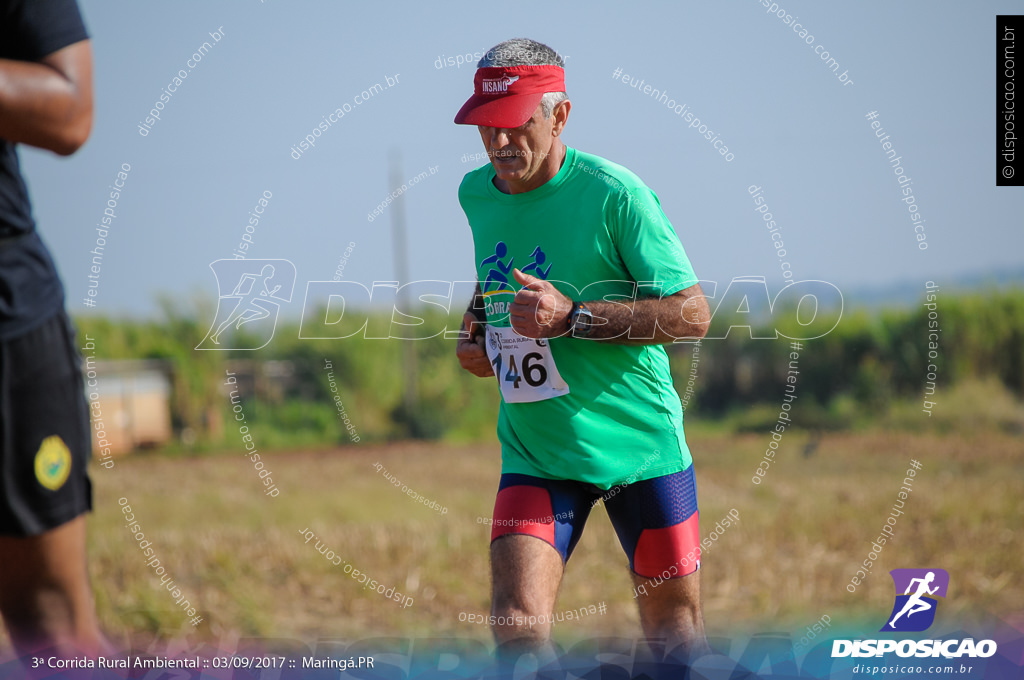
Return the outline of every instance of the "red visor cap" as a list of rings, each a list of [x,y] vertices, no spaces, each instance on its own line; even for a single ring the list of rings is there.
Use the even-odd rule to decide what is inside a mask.
[[[565,92],[564,69],[554,65],[535,66],[493,67],[478,68],[474,80],[475,93],[462,107],[454,119],[455,124],[478,125],[503,128],[517,128],[532,117],[545,92]]]

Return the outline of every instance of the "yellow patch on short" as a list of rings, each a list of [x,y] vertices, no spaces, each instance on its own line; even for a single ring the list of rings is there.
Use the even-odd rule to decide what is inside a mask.
[[[35,457],[35,472],[37,479],[41,485],[50,490],[55,491],[62,487],[67,480],[71,471],[72,461],[69,449],[60,437],[55,434],[44,439]]]

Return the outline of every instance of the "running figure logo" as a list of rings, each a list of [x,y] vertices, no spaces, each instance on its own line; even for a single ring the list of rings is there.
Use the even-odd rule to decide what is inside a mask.
[[[288,260],[243,260],[226,259],[213,262],[210,266],[217,278],[219,293],[218,309],[213,323],[206,337],[195,349],[201,350],[232,349],[250,350],[259,349],[267,345],[273,337],[281,304],[291,301],[296,279],[296,267]],[[246,333],[242,335],[230,332],[242,330],[244,325]]]
[[[502,261],[507,255],[507,246],[503,241],[499,241],[495,247],[495,254],[483,259],[480,264],[481,267],[492,263],[496,268],[491,268],[486,275],[481,292],[487,293],[492,283],[497,283],[495,290],[511,289],[508,282],[508,278],[513,268],[514,257],[510,258],[507,264]]]
[[[880,631],[920,632],[930,627],[934,621],[937,605],[937,601],[934,596],[945,597],[949,582],[949,573],[942,569],[897,569],[890,572],[896,588],[896,596],[894,606],[888,621]]]
[[[531,254],[534,259],[534,261],[522,269],[523,273],[531,273],[538,278],[546,280],[550,271],[552,265],[550,263],[546,269],[541,269],[546,260],[546,255],[538,245]]]
[[[482,286],[482,293],[488,293],[492,285],[495,285],[494,292],[505,290],[512,291],[509,280],[513,267],[514,257],[509,257],[508,262],[503,262],[508,254],[507,243],[500,241],[495,244],[495,253],[483,259],[478,266],[493,265],[486,274]],[[523,267],[522,271],[542,279],[546,280],[552,267],[550,263],[544,268],[547,257],[543,250],[537,245],[530,256],[534,260]]]

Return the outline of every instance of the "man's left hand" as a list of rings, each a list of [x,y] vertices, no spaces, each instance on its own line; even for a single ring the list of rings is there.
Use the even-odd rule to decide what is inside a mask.
[[[510,318],[511,326],[519,335],[535,339],[557,337],[564,335],[568,332],[568,319],[572,309],[572,300],[562,294],[549,282],[514,269],[513,273],[515,280],[523,286],[516,294],[510,309]]]

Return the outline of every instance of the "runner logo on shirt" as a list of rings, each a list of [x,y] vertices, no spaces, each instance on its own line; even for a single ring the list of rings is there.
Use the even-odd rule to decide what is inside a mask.
[[[512,283],[512,271],[514,267],[514,257],[510,256],[507,244],[503,241],[498,241],[495,246],[494,253],[480,261],[478,267],[482,279],[481,290],[484,300],[485,311],[491,324],[507,325],[507,317],[515,290]],[[547,261],[547,256],[540,246],[535,246],[530,255],[532,261],[520,270],[546,281],[553,265]]]
[[[495,254],[485,258],[479,264],[480,269],[489,264],[493,265],[486,274],[482,287],[482,292],[487,293],[492,284],[496,284],[495,291],[500,291],[505,289],[512,290],[508,280],[513,268],[514,257],[510,257],[507,263],[503,262],[508,250],[507,245],[502,240],[495,245]]]
[[[487,265],[492,265],[486,273],[482,286],[482,292],[487,293],[494,284],[494,291],[511,290],[509,282],[514,264],[514,257],[509,257],[507,264],[504,260],[508,255],[508,245],[503,241],[498,241],[495,246],[495,253],[483,259],[478,265],[481,270]],[[545,269],[544,265],[548,257],[538,245],[533,250],[531,254],[533,261],[525,266],[522,271],[542,279],[547,280],[552,265],[548,264]]]
[[[534,249],[531,255],[534,259],[534,261],[522,269],[523,273],[530,273],[538,278],[546,280],[552,265],[549,264],[547,268],[543,270],[542,266],[546,260],[546,256],[539,246]]]

